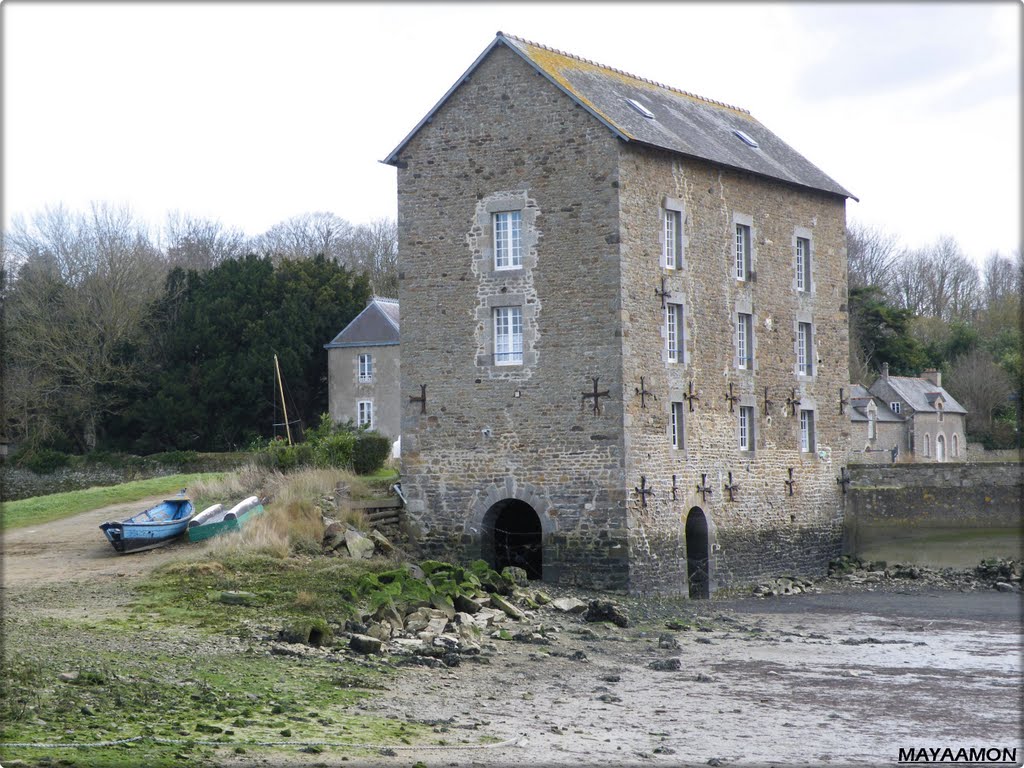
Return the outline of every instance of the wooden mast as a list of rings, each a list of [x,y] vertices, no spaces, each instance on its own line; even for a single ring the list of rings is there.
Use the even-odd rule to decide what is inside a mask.
[[[278,359],[278,355],[274,354],[274,360],[278,386],[280,392],[287,437],[289,446],[292,446],[292,441],[290,429],[290,425],[287,410]]]

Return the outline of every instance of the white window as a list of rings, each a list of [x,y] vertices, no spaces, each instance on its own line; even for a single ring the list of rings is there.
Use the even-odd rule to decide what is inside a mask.
[[[931,457],[931,446],[930,435],[926,434],[924,436],[924,457]]]
[[[682,269],[682,212],[677,210],[664,209],[664,227],[663,260],[664,266],[669,269]]]
[[[684,344],[683,305],[668,303],[666,307],[666,330],[667,358],[669,362],[675,363],[684,362]]]
[[[798,341],[797,345],[798,371],[799,375],[810,376],[813,374],[813,333],[811,324],[802,322],[798,324]]]
[[[811,253],[810,240],[806,238],[798,238],[796,240],[796,285],[798,291],[807,292],[811,291]]]
[[[496,365],[511,365],[522,364],[523,358],[522,307],[499,307],[494,309],[494,360]]]
[[[494,237],[495,269],[500,270],[521,268],[522,264],[521,225],[521,211],[508,211],[494,213]]]
[[[671,441],[673,449],[682,449],[684,446],[684,414],[682,402],[671,402]]]
[[[737,364],[740,369],[753,369],[753,332],[752,315],[744,313],[738,313],[736,326]]]
[[[739,449],[742,451],[752,451],[754,448],[754,408],[749,406],[740,406],[739,411]]]
[[[944,462],[946,458],[945,453],[945,437],[941,434],[936,437],[936,459],[940,462]]]
[[[357,403],[357,426],[361,428],[365,427],[369,429],[373,429],[373,400],[364,400]]]
[[[802,409],[800,412],[800,448],[802,452],[811,453],[815,452],[814,414],[813,410]]]
[[[901,410],[901,403],[898,401],[894,401],[889,404],[891,411],[896,414],[900,414]]]
[[[358,378],[359,382],[371,382],[373,378],[373,362],[371,354],[360,354],[358,358]]]
[[[742,224],[736,224],[735,245],[735,258],[734,271],[735,279],[745,281],[750,279],[751,267],[751,226]]]

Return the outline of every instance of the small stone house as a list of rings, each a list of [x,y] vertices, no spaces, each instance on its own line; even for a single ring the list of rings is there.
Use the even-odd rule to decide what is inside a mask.
[[[903,461],[929,462],[964,461],[966,446],[966,411],[941,385],[941,372],[933,369],[924,371],[920,377],[908,377],[890,376],[886,362],[881,375],[869,389],[870,394],[879,400],[892,412],[903,419],[903,435],[899,450]]]
[[[907,451],[906,427],[904,418],[890,410],[889,406],[860,385],[852,385],[850,401],[851,439],[851,461],[876,464],[894,462]]]
[[[399,305],[396,299],[373,297],[363,311],[358,315],[331,341],[323,346],[328,350],[329,413],[335,422],[351,421],[358,426],[367,426],[396,441],[400,435],[399,386],[400,381],[399,332]]]
[[[842,526],[841,470],[845,463],[851,426],[839,403],[849,386],[845,202],[852,195],[745,111],[501,32],[384,161],[397,169],[400,299],[406,319],[402,332],[402,470],[408,530],[423,555],[487,559],[493,566],[520,565],[532,578],[643,593],[707,595],[717,587],[781,573],[820,573],[839,549]]]

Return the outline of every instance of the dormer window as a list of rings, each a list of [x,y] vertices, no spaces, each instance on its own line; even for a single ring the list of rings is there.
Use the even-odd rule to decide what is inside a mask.
[[[654,119],[655,115],[646,107],[634,99],[629,98],[625,99],[628,105],[641,115],[648,119]]]

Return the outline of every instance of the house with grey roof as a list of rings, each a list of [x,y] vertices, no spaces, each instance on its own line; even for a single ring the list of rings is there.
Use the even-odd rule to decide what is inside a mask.
[[[941,386],[941,372],[933,369],[924,371],[920,377],[891,376],[887,363],[883,363],[882,374],[867,391],[876,399],[882,402],[886,409],[901,419],[903,424],[903,436],[899,445],[902,461],[929,462],[964,461],[966,446],[966,410]]]
[[[374,429],[396,441],[400,434],[399,390],[401,369],[399,352],[400,330],[398,300],[374,296],[359,314],[332,340],[324,346],[328,351],[329,412],[333,420],[340,423],[351,421],[356,425]]]
[[[851,194],[745,110],[501,32],[384,160],[397,169],[400,299],[406,319],[402,332],[402,466],[406,527],[421,555],[522,566],[533,580],[705,598],[716,588],[782,573],[822,573],[839,549],[842,525],[841,471],[847,459],[850,425],[839,404],[849,390],[845,204]]]
[[[907,449],[907,437],[904,417],[893,412],[886,403],[870,393],[868,389],[860,385],[852,385],[850,399],[851,445],[851,461],[861,463],[891,463],[906,455]]]

